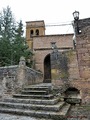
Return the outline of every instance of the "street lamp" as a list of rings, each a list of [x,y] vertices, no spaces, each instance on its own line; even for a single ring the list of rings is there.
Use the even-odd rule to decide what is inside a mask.
[[[78,34],[80,34],[79,25],[79,13],[80,12],[77,11],[73,12],[74,22],[74,24],[75,36]]]
[[[78,20],[79,18],[79,13],[80,12],[77,11],[73,12],[73,14],[74,20]]]

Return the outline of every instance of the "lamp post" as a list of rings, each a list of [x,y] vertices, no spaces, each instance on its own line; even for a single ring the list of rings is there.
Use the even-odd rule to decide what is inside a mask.
[[[80,33],[79,30],[78,22],[79,18],[79,13],[80,12],[77,11],[73,12],[74,22],[74,24],[75,34],[79,34]]]
[[[79,20],[79,13],[80,12],[77,11],[73,12],[74,21],[75,20]]]
[[[76,49],[76,35],[80,34],[79,25],[78,26],[79,18],[79,13],[80,12],[76,11],[74,12],[73,13],[74,21],[73,25],[74,31],[74,38],[73,42],[74,46],[74,49]]]

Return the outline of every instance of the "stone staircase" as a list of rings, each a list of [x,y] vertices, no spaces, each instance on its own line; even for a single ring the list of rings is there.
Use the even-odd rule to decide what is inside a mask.
[[[61,120],[66,119],[66,116],[70,108],[70,104],[68,104],[63,101],[62,102],[59,95],[57,95],[55,96],[52,91],[52,86],[51,84],[47,84],[43,83],[44,84],[33,85],[25,87],[21,92],[22,93],[16,94],[14,94],[12,98],[7,98],[2,101],[0,101],[0,113],[9,113],[13,114],[24,115],[34,117],[44,118],[48,119],[48,118],[52,119]]]

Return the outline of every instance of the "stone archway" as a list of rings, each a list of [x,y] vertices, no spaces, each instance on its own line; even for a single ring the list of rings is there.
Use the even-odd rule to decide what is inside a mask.
[[[81,103],[81,99],[80,92],[77,88],[73,87],[70,87],[64,92],[65,96],[64,100],[69,103],[72,104],[80,104]]]
[[[44,62],[44,82],[47,83],[51,83],[51,65],[50,54],[49,54],[45,57]]]

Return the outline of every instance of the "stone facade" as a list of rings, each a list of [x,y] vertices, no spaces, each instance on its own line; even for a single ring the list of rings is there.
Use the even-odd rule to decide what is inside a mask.
[[[69,34],[55,35],[46,35],[42,33],[45,33],[45,26],[43,26],[43,29],[39,29],[40,31],[40,33],[37,37],[35,34],[30,38],[30,30],[33,29],[35,31],[37,27],[37,24],[39,24],[40,28],[42,23],[37,21],[32,22],[31,20],[31,22],[27,22],[26,33],[26,37],[28,42],[27,42],[30,47],[30,42],[29,44],[30,39],[33,39],[32,40],[32,49],[34,53],[35,66],[35,70],[36,69],[40,71],[42,71],[42,72],[45,77],[45,73],[48,71],[47,70],[45,71],[45,63],[44,63],[47,56],[48,56],[49,54],[51,63],[51,68],[48,72],[50,71],[52,72],[48,74],[51,74],[51,81],[54,85],[58,85],[58,86],[64,83],[63,80],[61,80],[59,64],[58,65],[54,64],[56,63],[59,63],[59,59],[55,61],[56,60],[51,57],[53,52],[51,44],[53,42],[55,42],[58,50],[58,53],[70,51],[74,51],[73,52],[70,56],[70,53],[68,56],[70,60],[69,64],[68,62],[69,72],[69,78],[67,79],[71,80],[75,80],[79,79],[79,73],[77,60],[77,56],[75,51],[72,50],[74,49],[73,42],[73,34]],[[34,24],[31,26],[29,25]],[[35,25],[36,22],[36,27]],[[55,67],[57,66],[57,68]],[[73,73],[74,71],[74,75]],[[53,66],[54,65],[54,68]]]
[[[80,90],[80,93],[82,97],[83,103],[90,103],[90,18],[86,18],[88,19],[84,19],[76,21],[75,22],[75,31],[77,31],[77,27],[78,27],[78,31],[79,30],[76,35],[76,49],[78,61],[78,65],[79,71],[80,79],[76,81],[72,81],[72,86],[74,86]]]
[[[33,27],[29,26],[30,22],[28,24],[27,22],[26,32],[26,36],[28,45],[30,46],[30,40],[31,38],[32,44],[32,49],[34,53],[35,67],[36,70],[42,71],[42,72],[44,76],[48,69],[45,71],[45,63],[49,62],[46,58],[50,59],[50,63],[46,65],[47,67],[49,64],[50,70],[47,72],[51,71],[52,72],[48,74],[51,74],[51,81],[54,85],[59,86],[60,86],[67,82],[67,85],[68,83],[70,87],[74,87],[78,89],[83,100],[83,104],[84,103],[88,101],[90,102],[90,64],[90,26],[90,18],[86,18],[88,19],[83,19],[75,21],[74,22],[75,35],[76,49],[74,49],[73,38],[73,34],[71,34],[65,35],[67,34],[61,35],[45,35],[45,25],[39,22],[40,21],[34,21],[34,24],[36,23],[39,24],[39,25],[41,29],[41,24],[43,27],[44,28],[39,30],[43,32],[39,32],[42,34],[36,35],[34,34],[30,39],[30,30]],[[68,60],[69,58],[68,67],[68,71],[69,75],[68,77],[68,81],[64,81],[60,76],[60,68],[58,67],[60,64],[60,62],[58,58],[55,62],[55,59],[51,56],[53,56],[53,51],[51,47],[51,43],[54,42],[55,42],[58,50],[58,55],[60,55],[62,52],[66,52],[67,56]],[[33,30],[35,31],[37,27],[34,26]],[[57,53],[55,53],[56,54],[57,56]],[[48,57],[49,56],[51,57]]]
[[[35,57],[35,62],[36,62],[35,66],[36,64],[36,69],[38,69],[42,71],[44,75],[44,60],[47,55],[52,53],[51,43],[54,42],[56,42],[56,45],[58,49],[58,51],[63,51],[73,49],[73,34],[68,34],[66,35],[47,35],[43,36],[33,37],[33,49]],[[41,57],[38,57],[39,56]]]
[[[77,49],[78,59],[80,74],[81,78],[85,78],[86,79],[90,78],[90,34],[89,36],[90,32],[90,27],[85,27],[87,28],[82,29],[82,34],[78,35],[77,38]]]
[[[47,55],[52,53],[51,43],[54,42],[56,42],[56,45],[59,51],[61,51],[73,49],[73,34],[69,34],[55,35],[45,35],[45,25],[44,21],[28,21],[30,22],[26,22],[26,39],[27,43],[29,46],[29,48],[33,50],[34,54],[35,65],[35,69],[43,72],[44,75],[44,62],[45,58]],[[36,32],[37,28],[39,30],[39,34],[37,36]],[[31,34],[31,30],[33,30],[33,34]]]
[[[42,36],[40,35],[45,35],[45,25],[43,20],[41,21],[30,21],[26,22],[26,40],[28,44],[30,49],[33,50],[33,36],[39,36],[37,35]]]
[[[61,59],[64,60],[64,62],[62,63],[61,64],[66,64],[65,65],[64,68],[64,69],[68,70],[66,71],[64,70],[63,72],[61,67],[64,67],[62,66],[60,67],[60,62],[62,61],[60,60],[62,56],[60,55],[63,53],[58,53],[59,58],[55,61],[55,58],[52,62],[53,66],[52,64],[52,72],[51,70],[52,74],[52,83],[57,86],[60,86],[64,84],[64,83],[68,83],[69,81],[69,85],[72,81],[74,82],[80,79],[79,71],[77,58],[76,51],[74,50],[70,50],[68,51],[64,51],[65,55],[67,59],[67,63],[65,63],[65,61],[65,59]],[[67,64],[67,68],[66,67]]]

